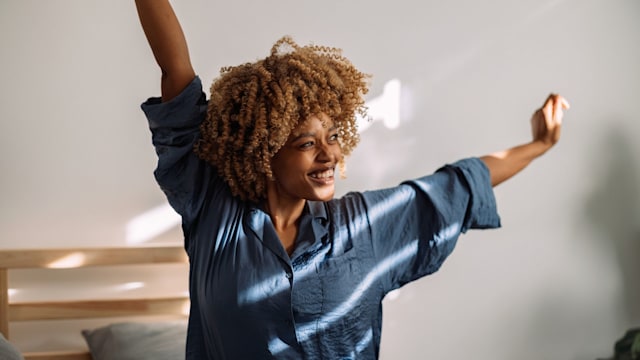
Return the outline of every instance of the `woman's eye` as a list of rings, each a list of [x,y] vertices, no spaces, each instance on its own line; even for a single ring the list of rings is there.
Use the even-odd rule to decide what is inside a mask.
[[[314,142],[310,141],[308,142],[306,142],[300,145],[301,146],[299,147],[303,149],[312,147],[314,144]]]
[[[329,139],[329,141],[334,142],[338,140],[339,136],[337,133],[332,135],[331,135]]]

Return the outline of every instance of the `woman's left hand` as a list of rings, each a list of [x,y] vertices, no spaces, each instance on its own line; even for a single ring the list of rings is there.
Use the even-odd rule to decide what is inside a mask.
[[[543,106],[534,113],[531,119],[531,124],[533,139],[534,142],[538,142],[545,145],[547,149],[551,147],[557,143],[560,137],[562,124],[563,112],[564,110],[569,109],[570,106],[566,99],[557,94],[550,94]]]

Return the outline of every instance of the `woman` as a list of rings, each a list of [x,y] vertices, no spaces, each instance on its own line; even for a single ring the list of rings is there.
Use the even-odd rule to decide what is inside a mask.
[[[367,76],[353,67],[336,49],[309,46],[300,47],[286,37],[275,44],[269,57],[254,63],[223,69],[221,76],[213,83],[209,101],[203,93],[201,84],[191,65],[184,36],[169,2],[157,0],[137,0],[137,8],[143,28],[162,74],[162,98],[151,98],[142,105],[150,126],[159,159],[155,177],[172,205],[182,217],[186,249],[190,258],[190,287],[191,307],[187,340],[187,359],[318,359],[378,358],[381,330],[381,301],[387,292],[436,271],[451,252],[459,235],[471,228],[499,227],[492,187],[517,173],[558,142],[563,111],[569,105],[561,96],[551,95],[532,118],[533,141],[483,158],[469,158],[444,167],[432,175],[382,190],[348,194],[340,199],[333,199],[335,169],[343,169],[344,158],[358,142],[354,115],[363,113]]]

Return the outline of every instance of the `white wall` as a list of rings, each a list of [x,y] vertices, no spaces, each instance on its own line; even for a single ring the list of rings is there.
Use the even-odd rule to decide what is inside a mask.
[[[528,140],[528,118],[552,90],[566,96],[573,106],[566,116],[563,138],[556,148],[515,178],[495,190],[503,222],[502,230],[468,233],[439,273],[403,288],[395,299],[385,301],[382,359],[592,359],[612,354],[612,344],[628,327],[640,325],[640,145],[636,139],[640,132],[640,2],[633,0],[420,1],[398,0],[391,2],[355,1],[191,1],[174,2],[190,44],[195,68],[207,84],[221,67],[264,57],[278,37],[289,33],[299,42],[340,46],[359,68],[374,75],[371,96],[379,95],[386,80],[397,78],[403,82],[403,113],[399,129],[389,130],[377,123],[363,134],[363,141],[349,161],[349,179],[340,184],[340,192],[393,185],[404,179],[432,172],[441,164],[466,156],[480,155]],[[159,94],[159,74],[138,23],[132,1],[36,0],[5,0],[0,3],[1,90],[0,161],[0,248],[22,248],[124,245],[127,220],[165,201],[152,176],[155,158],[145,120],[138,106],[146,97]],[[155,241],[180,241],[180,232],[176,228]]]

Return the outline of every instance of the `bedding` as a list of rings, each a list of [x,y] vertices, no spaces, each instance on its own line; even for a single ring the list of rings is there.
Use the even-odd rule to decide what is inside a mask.
[[[24,360],[24,357],[20,353],[9,341],[5,339],[2,333],[0,333],[0,360]]]
[[[177,320],[151,323],[128,322],[116,323],[90,330],[83,330],[82,334],[88,346],[94,360],[179,360],[185,358],[186,333],[187,329],[187,320]]]

